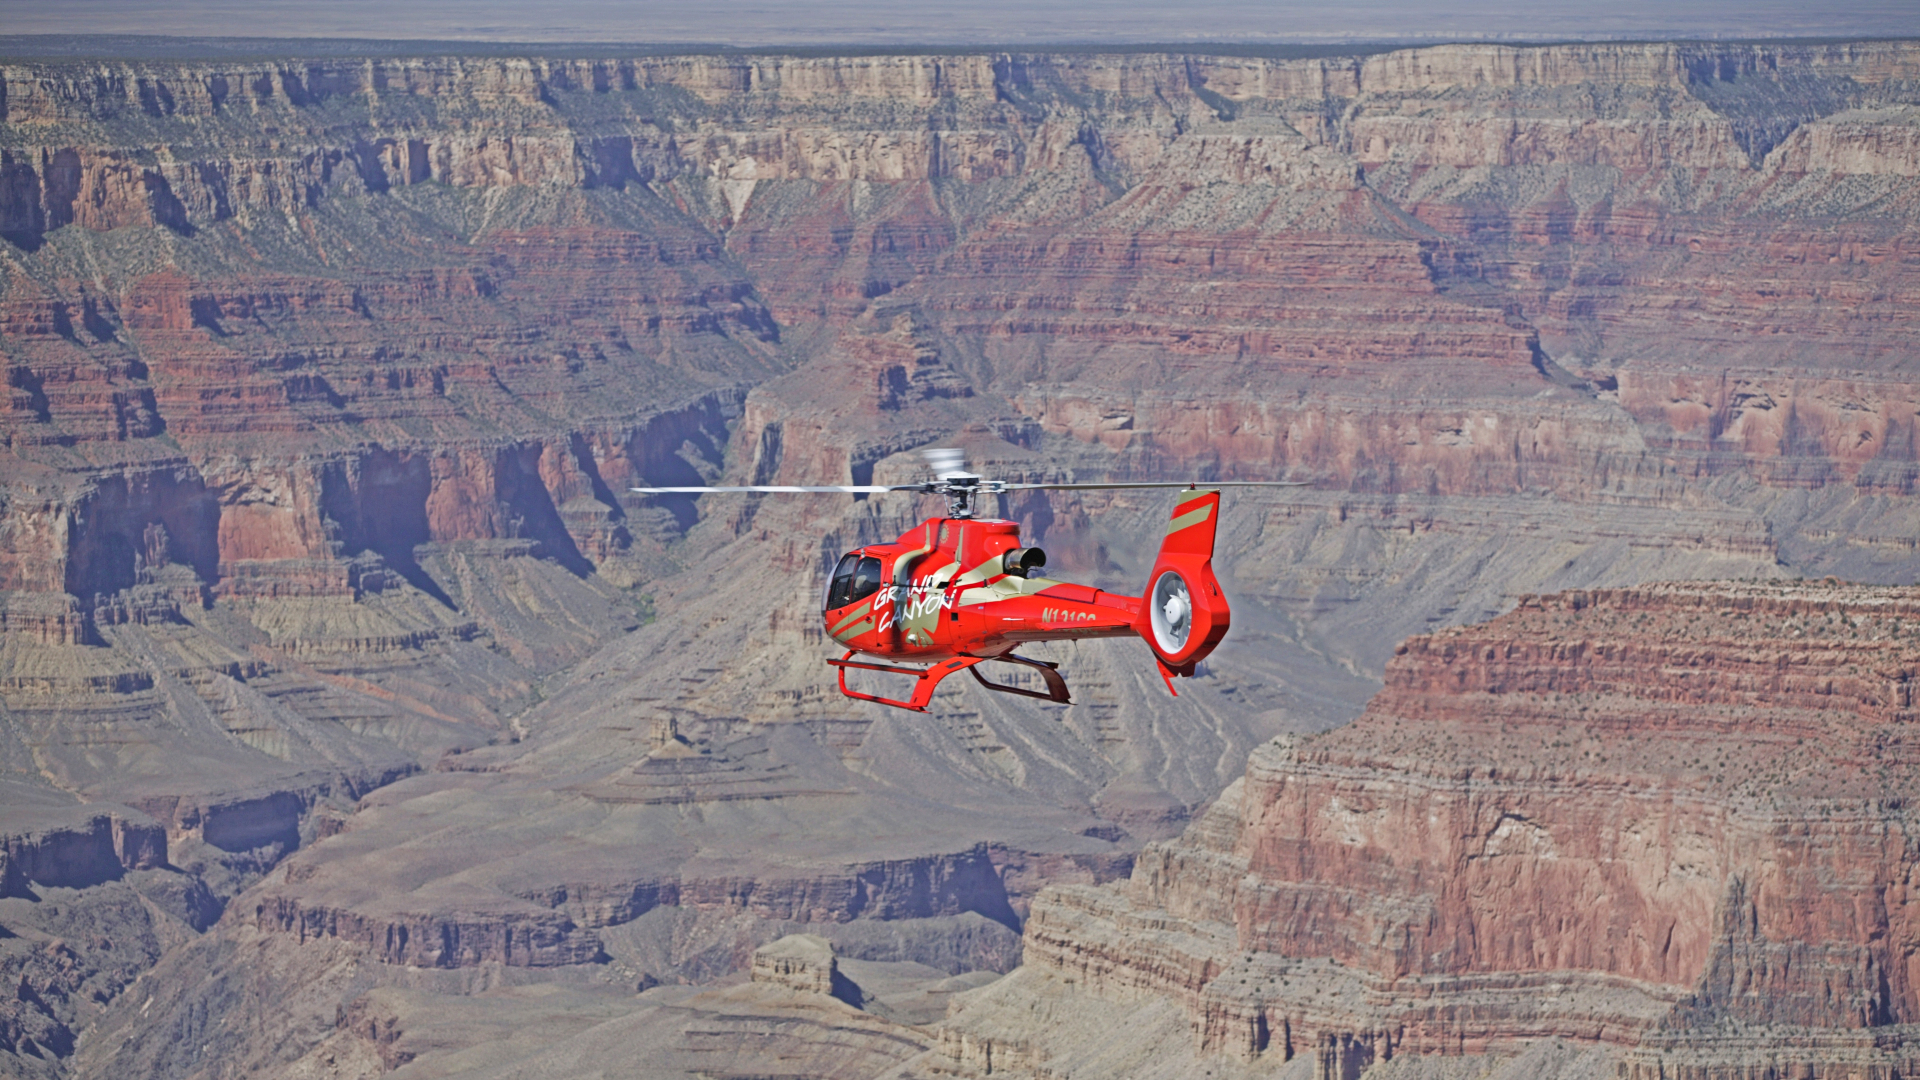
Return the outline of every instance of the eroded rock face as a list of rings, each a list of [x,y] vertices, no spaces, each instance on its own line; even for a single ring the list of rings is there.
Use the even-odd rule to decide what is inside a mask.
[[[165,970],[190,1028],[216,1003],[259,996],[229,1050],[272,1069],[261,1035],[321,969],[565,980],[627,964],[619,979],[706,978],[747,964],[763,933],[915,923],[880,961],[1007,967],[1027,916],[1031,940],[1102,941],[1108,893],[1035,906],[1041,888],[1123,876],[1143,841],[1175,834],[1276,733],[1318,731],[1357,714],[1400,639],[1499,613],[1520,593],[1791,573],[1910,583],[1917,567],[1915,328],[1914,48],[1864,44],[1448,46],[1315,60],[1149,55],[376,60],[6,66],[0,109],[0,334],[8,387],[0,399],[0,762],[49,791],[149,816],[224,902],[230,923]],[[1063,647],[1078,704],[1045,711],[955,689],[916,725],[838,698],[820,664],[819,576],[841,549],[901,532],[926,505],[628,499],[635,482],[908,482],[924,475],[917,447],[956,444],[1008,479],[1281,478],[1312,482],[1284,497],[1239,494],[1223,516],[1222,563],[1242,619],[1208,675],[1171,703],[1134,653]],[[1486,910],[1453,896],[1419,932],[1354,902],[1379,940],[1279,894],[1249,901],[1276,940],[1327,940],[1315,963],[1378,978],[1487,979],[1488,1008],[1544,1031],[1646,1031],[1720,956],[1706,939],[1638,940],[1592,911],[1588,945],[1502,952],[1474,935]],[[1132,590],[1165,505],[1125,492],[1007,502],[1063,575]],[[1335,1032],[1345,1070],[1381,1042],[1345,1003],[1287,1014],[1227,993],[1205,942],[1242,933],[1230,907],[1148,966],[1217,1002],[1208,1047]],[[340,1039],[355,1060],[398,1062],[387,1012],[346,1009],[366,987],[344,973],[298,1052]],[[1831,1003],[1782,996],[1781,1017],[1892,1008],[1843,951],[1791,957],[1834,972]],[[199,1067],[130,1014],[100,1069],[182,1075]],[[1612,998],[1564,1007],[1502,971],[1548,961],[1606,973]],[[881,844],[814,820],[827,805],[929,828]],[[1717,884],[1635,899],[1648,918],[1731,910]],[[656,756],[633,733],[678,722],[727,767]],[[96,836],[40,878],[90,881],[109,868]],[[1510,887],[1540,898],[1598,894],[1546,870]],[[799,731],[784,773],[751,750]],[[1215,894],[1235,898],[1243,874],[1228,843]],[[782,862],[760,840],[792,834],[816,846]],[[1393,889],[1425,890],[1439,870],[1400,870]],[[1420,1039],[1466,1038],[1438,1012]],[[682,813],[716,822],[668,844]]]
[[[772,984],[803,992],[829,995],[833,993],[837,966],[830,942],[815,935],[789,935],[755,950],[750,974],[752,981]]]
[[[1511,1054],[1530,1039],[1561,1038],[1609,1046],[1630,1075],[1744,1076],[1766,1046],[1773,1069],[1912,1068],[1920,939],[1909,897],[1918,861],[1909,804],[1920,761],[1906,731],[1916,718],[1912,684],[1920,664],[1920,597],[1909,591],[1822,584],[1699,583],[1530,598],[1491,623],[1413,639],[1397,650],[1384,688],[1354,724],[1313,738],[1277,740],[1253,754],[1246,775],[1181,840],[1148,846],[1128,885],[1043,892],[1026,930],[1028,981],[1051,974],[1087,993],[1123,1001],[1161,994],[1184,1003],[1199,1048],[1243,1057],[1320,1055],[1322,1075],[1411,1055]],[[957,1045],[1008,1035],[983,1006],[988,1028],[969,1037],[966,1012],[955,1019]]]

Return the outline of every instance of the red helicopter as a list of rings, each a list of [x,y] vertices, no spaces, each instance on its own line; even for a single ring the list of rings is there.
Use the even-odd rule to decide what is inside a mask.
[[[1070,704],[1069,690],[1056,664],[1017,655],[1014,650],[1026,642],[1135,636],[1146,641],[1172,694],[1174,676],[1189,676],[1226,635],[1232,615],[1211,568],[1222,486],[1303,487],[1304,482],[1235,482],[1011,483],[966,472],[961,450],[926,450],[937,480],[904,485],[761,486],[631,488],[640,494],[913,492],[945,496],[947,515],[924,521],[891,543],[867,545],[842,555],[830,579],[822,610],[826,632],[848,650],[828,663],[839,669],[839,689],[848,697],[924,712],[941,680],[963,669],[990,690]],[[1124,595],[1044,577],[1045,551],[1021,545],[1017,522],[973,516],[976,497],[1018,490],[1094,490],[1131,488],[1184,488],[1148,578],[1147,597]],[[848,668],[910,676],[916,680],[910,698],[901,701],[848,688]],[[977,668],[987,660],[1016,664],[1039,672],[1045,691],[991,682]],[[876,660],[920,662],[916,667]]]

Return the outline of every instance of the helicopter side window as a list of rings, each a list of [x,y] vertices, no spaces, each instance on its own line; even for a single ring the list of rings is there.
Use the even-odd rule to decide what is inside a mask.
[[[864,599],[878,591],[882,583],[881,563],[878,558],[867,557],[860,559],[853,576],[852,584],[848,599],[849,603]]]
[[[834,610],[854,601],[851,595],[856,568],[862,561],[859,555],[850,553],[843,556],[837,565],[830,582],[825,603],[826,610]]]

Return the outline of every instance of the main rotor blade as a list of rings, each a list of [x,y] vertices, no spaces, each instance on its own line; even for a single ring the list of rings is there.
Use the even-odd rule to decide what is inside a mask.
[[[1122,482],[1100,483],[1021,483],[1003,485],[1006,490],[1082,490],[1152,488],[1207,489],[1230,486],[1273,487],[1312,486],[1309,482],[1245,481],[1219,481],[1215,482]]]
[[[957,448],[926,448],[921,451],[923,457],[939,478],[944,479],[956,475],[966,475],[964,450]]]
[[[629,492],[650,494],[673,493],[823,493],[882,493],[894,491],[923,491],[923,485],[900,485],[890,486],[862,485],[802,486],[764,486],[676,487],[632,487]]]

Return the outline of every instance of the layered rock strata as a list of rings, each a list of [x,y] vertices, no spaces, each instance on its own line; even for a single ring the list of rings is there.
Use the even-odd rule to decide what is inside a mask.
[[[750,971],[751,981],[778,985],[802,992],[832,995],[839,972],[831,943],[815,935],[790,935],[755,950]]]
[[[245,1061],[268,1051],[259,1033],[280,1025],[304,1032],[372,990],[430,989],[450,1002],[483,985],[575,987],[630,1009],[634,990],[742,973],[862,1003],[836,962],[908,965],[916,989],[895,1007],[918,1016],[952,990],[925,989],[952,977],[1013,967],[1018,961],[1018,925],[1035,889],[1051,881],[1109,882],[1127,873],[1134,846],[1100,831],[1097,818],[1027,798],[1010,813],[1004,793],[968,806],[948,779],[912,786],[861,775],[801,724],[760,733],[716,738],[692,726],[663,739],[640,738],[640,760],[585,766],[551,735],[531,737],[532,751],[503,746],[460,754],[457,767],[399,781],[368,795],[342,829],[294,852],[231,905],[220,927],[175,951],[145,979],[168,1023],[131,1014],[113,1021],[119,1036],[90,1045],[80,1066],[100,1074],[186,1069],[176,1041],[158,1033],[184,1025],[218,1057]],[[601,794],[657,762],[733,761],[769,780],[746,799],[729,769],[682,770],[671,800],[610,799]],[[282,979],[308,987],[295,999],[270,989]],[[333,1035],[330,1030],[300,1037],[300,1055]],[[726,1027],[751,1029],[751,1015]]]
[[[708,976],[745,964],[770,923],[900,913],[964,939],[944,956],[997,957],[1041,886],[1122,874],[1141,841],[1174,833],[1277,732],[1320,730],[1358,712],[1398,639],[1505,610],[1515,593],[1786,572],[1906,583],[1916,576],[1913,183],[1915,49],[1901,42],[1807,45],[1452,46],[1313,60],[1134,54],[818,57],[470,58],[6,65],[0,108],[0,438],[0,762],[33,785],[156,821],[224,899],[325,834],[167,975],[209,1008],[245,983],[265,998],[255,1036],[325,963],[569,978],[623,963],[622,942],[685,914],[698,928],[630,974]],[[956,444],[1009,479],[1300,477],[1313,488],[1236,498],[1223,518],[1221,560],[1241,618],[1208,677],[1169,705],[1142,656],[1106,646],[1064,649],[1078,704],[1041,711],[954,689],[919,726],[845,703],[819,665],[818,577],[841,549],[898,534],[923,507],[899,496],[831,506],[623,498],[631,483],[910,481],[925,475],[916,447]],[[710,862],[605,858],[694,811],[759,838],[807,834],[822,806],[885,806],[903,790],[921,800],[899,818],[953,823],[936,838],[769,861],[758,842]],[[1125,492],[1006,503],[1063,574],[1132,591],[1165,506]],[[409,830],[429,820],[466,851],[478,836],[514,836],[455,874]],[[776,768],[749,744],[794,721],[822,760]],[[669,761],[633,733],[673,717],[714,753]],[[120,1071],[192,1072],[193,1061],[148,1056],[140,1039]],[[46,880],[94,879],[78,847],[73,868],[35,867]],[[280,984],[237,976],[256,947]],[[352,801],[410,775],[392,801]],[[1660,990],[1618,1016],[1668,1008]]]
[[[44,793],[9,785],[7,834],[0,837],[0,896],[29,896],[32,884],[57,887],[81,887],[120,877],[127,871],[159,868],[168,865],[166,832],[131,809],[99,806],[45,805]]]
[[[1245,777],[1178,841],[1149,845],[1126,886],[1051,889],[1036,900],[1026,932],[1026,969],[994,994],[1085,994],[1126,1003],[1155,995],[1182,1003],[1198,1050],[1243,1058],[1312,1059],[1320,1076],[1352,1076],[1375,1064],[1430,1055],[1514,1055],[1533,1040],[1556,1039],[1607,1049],[1629,1076],[1905,1075],[1920,1063],[1920,1002],[1913,981],[1920,945],[1909,894],[1917,860],[1909,804],[1920,760],[1906,730],[1918,717],[1912,686],[1920,664],[1920,597],[1911,592],[1808,582],[1774,585],[1711,583],[1569,593],[1524,600],[1509,616],[1405,642],[1389,665],[1386,686],[1355,724],[1312,738],[1279,740],[1254,753]],[[958,1060],[1018,1057],[1035,1073],[1070,1066],[1005,1027],[1005,1004],[982,1003],[978,1031],[962,1009],[947,1040]]]
[[[1912,334],[1904,223],[1910,218],[1912,50],[1893,43],[1818,47],[1447,47],[1338,62],[1138,56],[604,61],[387,60],[237,67],[7,68],[8,233],[32,251],[6,288],[15,447],[121,445],[84,453],[122,467],[39,495],[76,516],[71,536],[11,575],[11,588],[93,599],[139,584],[136,564],[192,568],[203,590],[239,595],[354,595],[371,586],[339,559],[370,551],[403,571],[413,545],[521,537],[597,565],[625,548],[619,487],[675,461],[712,389],[774,375],[773,340],[837,328],[878,302],[918,304],[941,332],[969,343],[1039,427],[1145,453],[1144,468],[1198,458],[1232,469],[1305,467],[1336,486],[1399,492],[1492,493],[1543,485],[1589,497],[1645,477],[1756,470],[1790,487],[1820,476],[1903,492],[1912,485],[1912,391],[1876,373]],[[77,272],[80,233],[157,227],[166,256],[95,281]],[[1398,397],[1440,397],[1412,410],[1344,402],[1333,383],[1381,364]],[[1298,384],[1302,399],[1285,411],[1237,391],[1251,369]],[[895,366],[854,338],[844,351],[896,403]],[[500,192],[521,208],[472,222],[459,191]],[[1542,415],[1521,400],[1554,381],[1582,389]],[[277,153],[222,135],[232,125],[285,132]],[[307,453],[260,455],[245,440],[271,433]],[[1171,401],[1119,390],[1180,381]]]

